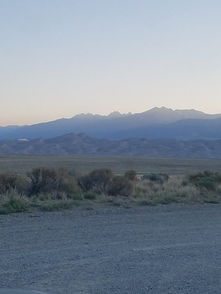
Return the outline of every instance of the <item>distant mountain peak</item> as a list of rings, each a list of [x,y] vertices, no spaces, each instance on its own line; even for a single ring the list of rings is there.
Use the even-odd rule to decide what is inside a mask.
[[[114,111],[112,112],[107,116],[113,118],[120,117],[123,115],[118,111]]]
[[[100,118],[104,117],[102,115],[89,113],[81,113],[79,114],[78,114],[72,117],[72,119],[89,119]]]
[[[164,111],[168,112],[175,111],[173,109],[162,106],[163,107],[155,107],[148,110],[146,111],[149,112],[161,112],[163,111],[166,112]]]

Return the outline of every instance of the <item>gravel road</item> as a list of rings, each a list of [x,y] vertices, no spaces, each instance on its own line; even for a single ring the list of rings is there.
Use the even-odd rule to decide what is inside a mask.
[[[115,294],[147,294],[221,294],[221,205],[198,205],[190,206],[168,205],[170,206],[123,208],[97,208],[93,210],[74,210],[70,211],[0,216],[0,288],[9,288],[30,289],[55,294],[76,294],[80,293],[101,294],[111,293]]]

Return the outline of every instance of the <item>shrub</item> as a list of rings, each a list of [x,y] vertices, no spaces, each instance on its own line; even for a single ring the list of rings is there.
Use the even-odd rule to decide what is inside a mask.
[[[0,174],[0,194],[4,194],[10,191],[11,190],[15,190],[19,192],[20,193],[26,193],[28,189],[28,186],[29,184],[26,178],[17,175],[9,174]]]
[[[114,196],[118,195],[123,196],[129,196],[133,191],[133,186],[132,182],[128,180],[128,178],[121,176],[114,176],[111,183],[110,182],[109,190],[109,194]]]
[[[129,171],[125,172],[125,175],[124,175],[126,179],[130,180],[131,181],[135,181],[137,179],[137,175],[135,171],[133,170],[127,170]]]
[[[149,174],[143,175],[142,179],[145,180],[147,180],[159,183],[159,184],[163,184],[163,183],[168,181],[169,179],[169,175],[162,173],[158,174],[154,173]]]
[[[212,172],[206,171],[205,172],[193,174],[194,175],[189,175],[188,179],[190,183],[200,188],[204,188],[208,190],[216,190],[219,183],[220,185],[221,181],[221,174],[216,172]]]
[[[75,178],[76,177],[71,176],[66,170],[62,169],[37,168],[36,168],[31,171],[28,175],[30,179],[30,188],[29,192],[30,196],[34,195],[38,195],[42,193],[44,194],[45,193],[56,192],[59,199],[59,195],[61,191],[66,193],[68,198],[70,198],[74,196],[75,195],[80,193],[80,189]]]
[[[9,213],[25,212],[29,210],[30,206],[28,199],[21,195],[20,195],[15,191],[10,191],[9,194],[4,195],[4,197],[3,201],[1,205],[0,213],[6,214]]]
[[[135,201],[139,203],[143,201],[147,204],[155,205],[158,204],[179,203],[189,203],[204,202],[204,196],[198,188],[192,185],[183,185],[183,177],[179,176],[171,176],[168,182],[161,184],[156,182],[142,181],[136,185],[133,197]],[[211,193],[207,193],[207,198],[211,197]]]
[[[217,186],[215,181],[213,179],[209,178],[201,178],[198,182],[197,186],[202,187],[208,190],[215,190]]]
[[[93,187],[90,176],[88,175],[82,175],[84,176],[80,176],[78,179],[78,183],[81,189],[85,192],[89,191]]]
[[[104,193],[104,194],[108,193],[109,186],[111,181],[113,177],[113,174],[111,170],[109,169],[98,169],[89,173],[88,175],[82,176],[79,178],[78,182],[83,191],[88,192],[86,191],[92,190],[96,192],[101,194]]]

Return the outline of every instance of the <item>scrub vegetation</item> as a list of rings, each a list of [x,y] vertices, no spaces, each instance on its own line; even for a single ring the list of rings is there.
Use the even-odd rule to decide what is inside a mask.
[[[0,214],[20,212],[25,212],[38,210],[49,211],[71,208],[75,206],[92,207],[97,204],[101,203],[109,205],[129,207],[133,205],[152,205],[176,203],[221,203],[221,173],[208,171],[195,173],[187,175],[170,175],[163,173],[150,173],[141,175],[137,175],[134,170],[128,170],[123,175],[116,174],[110,169],[106,168],[96,169],[88,173],[81,174],[62,168],[35,168],[23,175],[0,173]]]

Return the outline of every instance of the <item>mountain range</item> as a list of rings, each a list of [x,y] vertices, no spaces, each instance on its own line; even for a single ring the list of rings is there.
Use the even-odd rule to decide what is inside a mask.
[[[90,137],[85,134],[74,134],[73,133],[53,138],[48,139],[18,140],[8,140],[0,142],[0,154],[22,154],[29,155],[27,154],[40,155],[68,155],[72,154],[103,155],[122,155],[139,156],[158,157],[203,158],[221,158],[221,140],[188,140],[166,139],[158,139],[136,138],[117,140],[99,139]]]
[[[106,116],[102,115],[84,114],[79,114],[71,118],[64,118],[48,122],[40,123],[32,125],[20,126],[14,126],[0,127],[0,140],[17,139],[25,138],[28,139],[48,139],[64,135],[70,133],[83,133],[96,138],[114,140],[121,140],[129,138],[168,139],[190,140],[207,139],[221,139],[221,114],[208,114],[195,110],[174,110],[163,107],[160,108],[153,108],[141,113],[134,113],[122,114],[118,112],[114,112]]]
[[[118,112],[114,112],[108,115],[79,114],[71,118],[65,118],[38,124],[23,126],[16,126],[0,127],[0,154],[47,154],[60,154],[58,155],[73,154],[110,155],[130,155],[156,157],[221,158],[221,114],[208,114],[195,110],[174,110],[163,107],[161,108],[154,108],[141,113],[134,113],[122,114]]]

